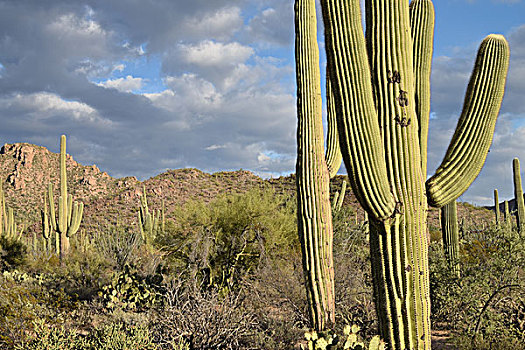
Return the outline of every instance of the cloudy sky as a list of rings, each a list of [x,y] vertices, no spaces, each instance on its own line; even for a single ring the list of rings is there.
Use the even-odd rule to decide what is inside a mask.
[[[168,169],[195,167],[205,171],[248,169],[262,176],[276,176],[293,172],[295,162],[295,92],[293,50],[293,0],[32,0],[0,0],[0,143],[31,142],[58,152],[60,134],[68,135],[68,152],[85,165],[95,164],[115,177],[133,175],[142,180]],[[437,167],[453,132],[479,42],[489,33],[503,33],[510,41],[512,56],[507,89],[493,144],[483,171],[472,187],[461,199],[478,204],[491,203],[493,187],[500,189],[500,198],[512,198],[512,157],[525,158],[525,0],[440,0],[435,2],[436,12],[435,50],[432,83],[432,118],[430,128],[429,173]]]

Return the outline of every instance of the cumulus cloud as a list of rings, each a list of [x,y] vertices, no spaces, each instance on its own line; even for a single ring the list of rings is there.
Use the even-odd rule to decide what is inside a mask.
[[[123,78],[109,79],[98,83],[98,85],[107,88],[112,88],[122,92],[130,92],[140,90],[143,84],[143,79],[138,77],[133,77],[129,75]]]

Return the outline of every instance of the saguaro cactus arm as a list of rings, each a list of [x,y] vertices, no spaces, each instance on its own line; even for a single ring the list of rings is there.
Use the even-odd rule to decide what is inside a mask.
[[[392,194],[387,175],[383,143],[377,114],[372,93],[371,76],[366,49],[364,34],[362,29],[360,7],[359,1],[327,0],[321,2],[325,29],[325,42],[327,47],[328,67],[336,105],[341,109],[337,114],[337,123],[340,144],[351,187],[362,206],[372,214],[376,219],[384,220],[392,216],[396,207],[396,200]],[[346,62],[344,67],[336,62]],[[345,69],[350,66],[354,69]]]
[[[451,142],[443,160],[433,176],[426,182],[428,201],[431,206],[439,207],[459,197],[470,185],[480,172],[492,141],[496,121],[503,97],[510,55],[508,44],[504,37],[500,35],[491,34],[484,39],[479,48],[476,61],[466,93],[463,109]]]
[[[328,169],[330,178],[335,177],[342,163],[342,156],[339,143],[337,128],[336,110],[335,106],[334,95],[332,89],[332,85],[330,82],[330,77],[327,66],[326,77],[326,90],[327,112],[327,126],[328,128],[327,133],[326,162]]]
[[[295,44],[297,95],[297,114],[298,118],[296,180],[298,203],[298,228],[301,245],[310,317],[314,330],[323,331],[332,326],[335,320],[334,277],[332,250],[332,226],[329,193],[329,174],[325,159],[322,120],[321,90],[315,0],[295,0]]]
[[[414,60],[415,100],[416,114],[418,119],[422,174],[426,179],[427,169],[427,156],[428,128],[430,112],[430,80],[433,48],[434,26],[434,6],[430,0],[413,0],[410,4],[410,18],[413,43]]]

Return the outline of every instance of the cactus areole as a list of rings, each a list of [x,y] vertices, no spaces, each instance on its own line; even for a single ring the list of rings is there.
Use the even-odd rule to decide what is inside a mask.
[[[366,0],[366,40],[363,32],[359,0],[321,0],[330,86],[334,103],[339,143],[352,190],[369,216],[371,255],[374,295],[381,337],[394,349],[430,349],[430,313],[427,216],[428,205],[440,207],[454,200],[468,188],[480,171],[491,143],[496,120],[503,95],[509,59],[508,43],[501,35],[489,35],[481,44],[465,97],[463,110],[444,159],[434,175],[426,181],[427,139],[430,98],[430,74],[433,46],[434,10],[431,0],[402,1],[398,0]],[[323,271],[323,258],[322,243],[321,224],[327,225],[328,215],[321,210],[329,205],[323,180],[327,175],[326,165],[321,160],[322,150],[315,145],[322,144],[322,135],[312,126],[320,121],[318,68],[302,69],[306,61],[315,64],[317,45],[308,40],[301,41],[301,37],[312,36],[316,16],[313,1],[296,0],[296,51],[299,121],[297,175],[298,186],[304,193],[298,193],[298,201],[310,201],[310,206],[299,204],[299,228],[303,235],[303,248],[310,247],[309,252],[303,251],[303,257],[312,266],[318,265],[318,271],[310,270],[309,297],[322,301],[324,296],[331,293],[331,288],[318,282],[328,281],[331,270]],[[309,4],[309,12],[302,13],[300,22],[298,9]],[[308,226],[307,218],[320,227]],[[300,118],[311,113],[315,118]],[[320,210],[319,215],[312,208]]]

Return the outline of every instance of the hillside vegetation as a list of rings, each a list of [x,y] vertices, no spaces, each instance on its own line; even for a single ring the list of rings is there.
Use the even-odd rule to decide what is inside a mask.
[[[195,169],[171,170],[142,182],[132,177],[114,179],[94,166],[82,166],[67,156],[68,188],[74,199],[85,203],[84,215],[79,231],[71,237],[71,250],[61,261],[53,248],[55,239],[43,240],[40,215],[48,182],[54,183],[55,198],[59,192],[59,156],[42,147],[26,144],[4,145],[0,153],[0,171],[7,206],[14,209],[16,223],[25,227],[20,235],[0,237],[0,349],[293,349],[305,344],[304,333],[310,329],[296,221],[295,179],[293,175],[276,179],[262,179],[247,171],[207,174]],[[461,279],[451,274],[443,253],[438,211],[431,211],[429,220],[432,314],[435,348],[496,349],[522,349],[525,338],[524,238],[508,227],[493,225],[494,212],[462,203],[458,208],[461,225],[460,257]],[[355,325],[359,338],[370,340],[377,332],[377,324],[373,305],[367,224],[353,194],[347,190],[342,209],[334,212],[334,259],[336,286],[336,317],[338,334],[344,334],[344,325]],[[144,186],[150,212],[164,208],[165,220],[155,230],[141,233],[138,215]],[[337,176],[331,183],[332,195],[341,188],[344,176]]]

